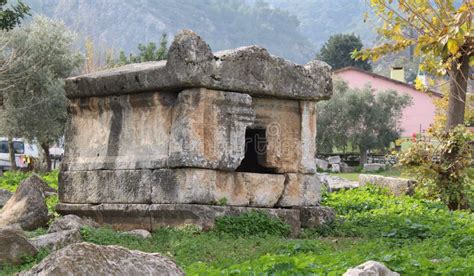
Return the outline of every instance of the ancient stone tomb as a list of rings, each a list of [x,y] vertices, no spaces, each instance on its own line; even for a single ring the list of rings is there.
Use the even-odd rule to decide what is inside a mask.
[[[320,182],[315,172],[316,101],[329,98],[332,92],[332,85],[329,65],[314,60],[303,67],[271,55],[263,48],[252,46],[214,53],[202,39],[191,31],[183,31],[177,34],[170,48],[167,61],[134,64],[68,79],[66,83],[66,94],[70,102],[66,136],[65,155],[60,175],[58,210],[62,213],[70,213],[91,217],[102,223],[108,223],[119,229],[145,228],[150,230],[165,225],[196,224],[205,228],[211,227],[215,216],[237,213],[258,208],[279,216],[299,227],[304,212],[311,213],[311,206],[317,205],[320,199]]]

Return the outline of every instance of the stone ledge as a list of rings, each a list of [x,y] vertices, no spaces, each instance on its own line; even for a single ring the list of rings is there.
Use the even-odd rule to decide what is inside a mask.
[[[153,231],[163,227],[172,226],[177,227],[191,224],[195,225],[204,230],[209,230],[214,226],[214,222],[217,217],[228,215],[236,216],[242,213],[252,211],[263,211],[273,216],[278,217],[291,226],[292,230],[292,236],[298,236],[300,229],[300,211],[296,209],[258,208],[246,207],[187,204],[101,204],[97,205],[89,204],[73,204],[59,203],[55,209],[62,215],[72,214],[93,219],[93,220],[102,225],[111,225],[115,230],[126,231],[136,229],[145,229],[149,231]]]
[[[97,205],[89,204],[73,204],[59,203],[56,208],[59,213],[63,215],[72,214],[93,219],[98,223],[102,225],[111,225],[114,229],[122,231],[137,229],[145,229],[149,231],[153,231],[162,227],[173,226],[177,227],[190,224],[195,225],[204,230],[208,230],[212,228],[217,217],[228,215],[236,216],[242,213],[252,211],[262,211],[279,218],[292,227],[292,237],[298,236],[301,226],[314,227],[319,225],[328,221],[327,216],[327,207],[317,206],[311,207],[287,209],[283,208],[261,208],[226,206],[185,204],[101,204]]]
[[[295,64],[281,58],[270,55],[266,49],[256,46],[250,46],[219,52],[213,54],[210,48],[204,40],[192,31],[184,30],[177,34],[169,50],[167,61],[151,62],[130,65],[76,77],[66,80],[66,96],[71,99],[85,97],[118,95],[154,91],[174,91],[178,92],[186,88],[200,87],[212,89],[245,93],[255,96],[307,100],[315,100],[328,99],[332,93],[332,80],[330,68],[326,63],[314,60],[304,66]]]

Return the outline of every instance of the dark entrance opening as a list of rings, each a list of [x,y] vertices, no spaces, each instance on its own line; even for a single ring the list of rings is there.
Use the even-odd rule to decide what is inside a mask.
[[[245,154],[244,158],[239,166],[236,171],[239,172],[265,173],[274,173],[276,172],[274,168],[268,168],[260,165],[265,162],[267,141],[266,140],[266,133],[265,129],[246,129],[245,138]]]

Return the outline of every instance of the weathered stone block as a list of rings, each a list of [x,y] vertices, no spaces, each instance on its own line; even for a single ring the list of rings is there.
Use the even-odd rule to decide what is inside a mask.
[[[386,165],[385,164],[375,163],[367,163],[363,165],[364,171],[370,172],[374,172],[379,170],[382,169],[386,169]]]
[[[329,166],[329,162],[328,162],[325,160],[316,158],[315,161],[317,167],[323,170],[328,170]]]
[[[413,192],[415,181],[408,179],[399,178],[391,177],[386,177],[378,175],[374,175],[360,174],[359,177],[359,186],[363,186],[367,184],[371,184],[379,186],[386,188],[390,191],[395,195],[409,194]]]
[[[301,120],[300,107],[298,101],[284,100],[275,100],[264,98],[254,98],[253,103],[256,113],[255,123],[250,127],[257,129],[265,129],[266,146],[265,159],[258,163],[267,168],[274,168],[277,173],[297,173],[300,165],[301,151]]]
[[[238,187],[245,187],[250,206],[267,207],[271,207],[275,206],[282,194],[284,187],[285,176],[281,175],[261,174],[253,173],[235,173],[235,185]]]
[[[301,156],[300,161],[299,172],[304,173],[316,173],[316,165],[315,161],[316,149],[316,122],[317,118],[316,107],[316,103],[309,101],[300,101],[301,127],[300,146]]]
[[[158,93],[147,93],[97,98],[98,97],[75,99],[71,100],[69,108],[71,115],[67,124],[65,137],[66,137],[65,157],[63,161],[63,170],[94,170],[127,169],[143,169],[160,168],[165,166],[168,158],[169,135],[171,130],[172,110],[177,97],[177,93],[160,92]]]
[[[328,99],[332,93],[332,85],[331,68],[326,63],[314,60],[303,66],[294,64],[285,60],[271,55],[263,48],[256,46],[243,47],[213,54],[207,43],[189,29],[177,33],[168,53],[168,61],[151,62],[134,64],[68,79],[66,83],[66,97],[71,98],[117,95],[154,91],[179,91],[185,88],[200,87],[228,91],[236,91],[260,97],[273,97],[309,100]]]
[[[283,207],[302,206],[307,206],[318,205],[321,198],[321,181],[318,175],[314,174],[286,174],[285,187],[282,195],[277,205]]]
[[[59,197],[61,202],[68,203],[90,203],[94,204],[101,203],[151,203],[151,197],[150,193],[153,179],[151,170],[96,170],[94,171],[65,171],[60,173],[59,180],[61,184],[59,187]]]
[[[341,157],[339,156],[332,156],[328,157],[328,162],[331,164],[339,164],[341,161]]]
[[[60,203],[56,206],[56,210],[63,215],[73,214],[85,218],[89,218],[102,225],[111,225],[115,230],[126,231],[136,229],[145,229],[151,231],[151,225],[150,204],[108,204],[106,203],[97,205],[93,204],[78,204]]]
[[[168,167],[193,167],[226,170],[234,170],[240,165],[245,153],[245,128],[254,122],[255,113],[251,106],[252,98],[245,94],[209,90],[201,88],[182,91],[179,95],[174,115],[169,146],[169,156]]]
[[[199,204],[216,204],[220,202],[224,202],[228,205],[243,206],[268,207],[273,207],[282,193],[284,184],[284,175],[277,175],[246,173],[237,173],[200,169],[169,169],[167,170],[158,170],[154,172],[154,176],[151,199],[152,203],[175,203],[184,204],[188,203]]]
[[[293,238],[297,236],[300,230],[300,210],[296,209],[261,208],[249,207],[227,206],[188,204],[103,204],[99,205],[58,203],[57,209],[60,214],[73,214],[90,218],[103,225],[111,225],[115,230],[126,231],[136,229],[144,229],[149,231],[153,231],[162,227],[175,226],[195,225],[204,230],[208,230],[213,227],[216,218],[226,215],[236,216],[242,213],[252,211],[262,211],[279,218],[291,226]]]

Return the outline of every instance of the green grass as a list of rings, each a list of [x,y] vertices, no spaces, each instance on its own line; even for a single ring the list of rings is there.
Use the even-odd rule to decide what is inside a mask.
[[[441,203],[422,200],[406,196],[393,197],[384,190],[371,186],[357,189],[327,194],[323,196],[323,204],[335,208],[339,217],[332,225],[304,231],[298,239],[285,238],[285,231],[272,232],[264,230],[279,225],[255,214],[244,216],[235,220],[226,219],[221,228],[207,232],[202,232],[191,226],[179,229],[173,228],[163,228],[153,233],[152,238],[144,240],[106,228],[96,229],[84,228],[81,233],[86,241],[103,245],[119,245],[132,249],[148,252],[158,252],[173,259],[190,275],[340,275],[349,268],[369,260],[381,261],[391,269],[405,275],[471,275],[474,270],[474,214],[468,211],[450,211]],[[39,261],[45,256],[41,255],[20,267],[10,267],[0,274],[11,274],[22,269],[26,269]],[[233,223],[239,223],[239,227],[231,227]],[[270,235],[260,235],[262,231],[270,233]],[[253,230],[260,228],[263,230],[258,233]]]

